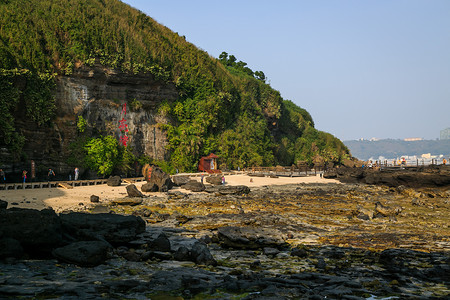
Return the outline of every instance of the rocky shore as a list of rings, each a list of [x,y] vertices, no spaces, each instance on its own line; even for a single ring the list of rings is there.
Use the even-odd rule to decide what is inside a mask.
[[[410,188],[404,185],[395,186],[358,184],[328,184],[312,183],[244,188],[227,193],[207,185],[209,193],[185,193],[170,190],[166,193],[146,194],[135,203],[123,202],[99,201],[79,212],[64,211],[58,214],[51,210],[27,210],[16,208],[0,208],[0,258],[0,299],[53,299],[384,299],[447,299],[450,294],[450,229],[450,186]]]

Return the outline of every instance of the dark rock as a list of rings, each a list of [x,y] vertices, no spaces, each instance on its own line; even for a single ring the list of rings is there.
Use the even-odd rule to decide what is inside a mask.
[[[7,201],[1,200],[0,201],[0,209],[7,209],[8,203]]]
[[[172,260],[173,258],[172,254],[168,252],[156,251],[145,251],[147,252],[143,253],[141,259],[143,260],[147,260],[155,258],[157,259],[164,260]]]
[[[206,178],[206,182],[214,185],[222,185],[222,177],[220,176],[209,176],[207,177]]]
[[[124,197],[126,198],[116,199],[112,200],[111,203],[117,205],[127,205],[134,206],[142,204],[143,200],[143,199],[139,197],[135,197],[129,198],[131,197]]]
[[[150,183],[146,182],[148,183],[143,184],[141,187],[142,192],[157,192],[159,190],[158,186],[154,183]]]
[[[146,208],[138,210],[134,210],[132,214],[132,215],[144,217],[150,217],[152,215],[152,211],[150,209]]]
[[[98,203],[99,201],[99,196],[93,195],[91,195],[90,200],[92,203]]]
[[[141,255],[140,255],[134,251],[132,251],[127,249],[125,250],[118,251],[118,255],[119,255],[128,261],[131,261],[136,262],[141,261],[142,258]]]
[[[148,248],[155,251],[170,252],[171,250],[171,245],[169,240],[166,235],[162,232],[156,239],[148,243]]]
[[[320,257],[318,260],[317,264],[316,265],[317,268],[320,269],[324,270],[326,267],[326,261],[325,263],[324,258]]]
[[[271,256],[273,257],[280,253],[280,251],[278,249],[269,247],[265,247],[263,250],[264,255]]]
[[[129,197],[145,197],[137,188],[134,184],[131,184],[127,186],[126,189]]]
[[[178,186],[182,186],[189,182],[190,181],[190,177],[189,176],[181,175],[176,175],[178,176],[173,176],[172,178],[174,185]]]
[[[281,247],[286,245],[286,243],[281,237],[282,235],[280,231],[268,229],[247,227],[241,227],[228,226],[224,227],[220,227],[218,230],[218,235],[220,242],[223,246],[241,249],[255,249],[267,247],[272,247],[276,248]]]
[[[296,256],[302,258],[304,258],[308,256],[308,251],[306,249],[297,247],[297,248],[292,249],[291,254],[291,256]]]
[[[188,248],[184,246],[180,246],[175,252],[173,255],[174,259],[178,261],[190,261],[191,259],[190,252]]]
[[[212,243],[212,238],[210,236],[206,235],[203,236],[198,240],[203,243],[208,244]]]
[[[61,214],[60,218],[65,231],[79,240],[94,239],[100,240],[103,239],[111,243],[124,243],[129,242],[135,239],[137,235],[145,231],[146,223],[140,217],[132,216],[127,216],[111,214],[96,214],[74,213],[70,213],[68,214]]]
[[[201,192],[205,190],[205,185],[200,182],[193,180],[191,180],[182,187],[185,189],[190,190],[194,192]]]
[[[0,239],[0,259],[11,257],[20,258],[24,255],[24,250],[21,245],[20,242],[15,239],[9,237]]]
[[[60,220],[54,211],[50,209],[38,210],[16,208],[12,208],[7,210],[0,210],[0,229],[3,234],[2,238],[12,238],[20,242],[20,243],[27,253],[41,255],[50,254],[53,248],[62,245],[63,241],[63,231]]]
[[[120,186],[122,182],[121,178],[119,177],[121,176],[110,176],[107,181],[107,185],[110,186]]]
[[[156,184],[158,187],[158,191],[161,192],[166,192],[172,188],[173,187],[173,183],[171,179],[169,174],[165,173],[162,169],[156,166],[151,166],[146,169],[147,170],[145,175],[144,175],[148,183],[152,184]],[[144,168],[143,173],[145,169],[145,167],[145,165]]]
[[[212,255],[209,250],[206,244],[205,244],[201,242],[196,242],[193,246],[191,250],[191,255],[192,261],[193,261],[197,264],[207,265],[211,265],[216,266],[217,262]]]
[[[79,241],[60,248],[55,249],[52,253],[57,258],[63,261],[81,266],[88,266],[88,267],[100,265],[106,261],[108,252],[110,246],[106,243],[101,241]]]

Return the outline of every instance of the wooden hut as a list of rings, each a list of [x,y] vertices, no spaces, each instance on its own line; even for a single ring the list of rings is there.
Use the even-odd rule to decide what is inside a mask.
[[[219,170],[218,169],[218,164],[217,162],[218,156],[216,156],[216,155],[212,153],[207,156],[203,157],[202,156],[198,165],[198,171],[203,172],[213,173],[217,173],[221,171]]]

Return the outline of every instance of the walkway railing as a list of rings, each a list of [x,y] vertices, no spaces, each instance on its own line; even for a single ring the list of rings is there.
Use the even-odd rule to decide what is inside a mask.
[[[68,188],[72,188],[78,186],[84,186],[101,185],[107,183],[107,179],[94,179],[90,180],[57,181],[41,182],[37,182],[15,183],[8,183],[0,185],[0,190],[11,190],[26,189],[49,188],[55,188],[59,187]],[[139,182],[144,180],[144,177],[138,177],[136,178],[123,178],[122,181],[129,183]]]

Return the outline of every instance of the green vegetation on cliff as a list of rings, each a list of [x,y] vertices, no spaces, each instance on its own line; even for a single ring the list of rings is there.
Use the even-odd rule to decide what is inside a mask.
[[[166,131],[169,139],[170,165],[182,171],[195,170],[200,156],[213,152],[221,157],[221,162],[232,168],[249,166],[288,165],[301,161],[312,163],[319,157],[325,162],[336,163],[349,156],[348,149],[337,139],[329,134],[316,130],[312,119],[308,112],[282,97],[266,83],[263,71],[252,71],[247,64],[224,52],[218,59],[213,58],[178,35],[139,11],[117,0],[0,0],[0,96],[1,116],[0,145],[5,145],[12,149],[22,147],[20,128],[15,127],[20,99],[26,99],[26,110],[30,118],[38,124],[48,124],[54,111],[54,100],[50,92],[54,87],[53,76],[68,76],[80,65],[90,65],[96,62],[131,73],[150,73],[158,80],[175,83],[179,94],[178,100],[161,104],[159,111],[167,114],[174,121],[170,124],[160,124]],[[23,83],[33,97],[27,97],[17,84],[23,73],[30,74]],[[19,70],[15,76],[11,70]]]

